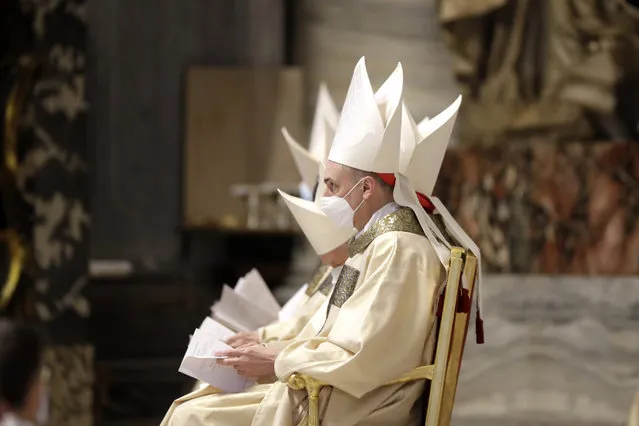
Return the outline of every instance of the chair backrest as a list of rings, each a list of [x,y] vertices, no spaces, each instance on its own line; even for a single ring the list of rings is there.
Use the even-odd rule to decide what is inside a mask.
[[[450,423],[460,369],[470,317],[470,307],[477,275],[477,259],[470,251],[454,246],[451,250],[450,264],[444,296],[442,313],[440,321],[435,354],[433,378],[431,382],[426,410],[425,426],[448,426]]]

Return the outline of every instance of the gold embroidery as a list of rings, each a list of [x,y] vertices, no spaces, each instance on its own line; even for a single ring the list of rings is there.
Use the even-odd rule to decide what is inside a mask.
[[[337,281],[330,300],[330,304],[339,308],[348,300],[354,291],[360,274],[360,271],[348,265],[344,265]]]
[[[330,273],[331,267],[326,265],[321,265],[318,269],[310,281],[307,287],[306,291],[306,295],[310,297],[320,288],[320,286],[324,284],[327,274],[330,278]]]
[[[357,239],[353,238],[349,243],[349,255],[352,257],[363,252],[373,241],[377,237],[385,233],[394,231],[399,232],[407,232],[421,235],[425,235],[413,211],[407,207],[402,207],[379,220],[366,231]]]
[[[317,291],[318,291],[325,296],[329,296],[331,291],[333,287],[333,278],[332,274],[329,273]]]

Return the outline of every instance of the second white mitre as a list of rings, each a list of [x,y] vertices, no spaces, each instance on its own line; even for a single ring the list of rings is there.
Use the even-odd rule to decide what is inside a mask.
[[[339,112],[328,91],[326,84],[322,83],[319,90],[314,117],[311,130],[308,150],[305,148],[294,139],[285,127],[282,128],[282,133],[292,155],[294,161],[302,179],[302,183],[305,187],[305,190],[311,192],[317,183],[318,177],[318,170],[321,164],[325,162],[329,152],[339,117]]]

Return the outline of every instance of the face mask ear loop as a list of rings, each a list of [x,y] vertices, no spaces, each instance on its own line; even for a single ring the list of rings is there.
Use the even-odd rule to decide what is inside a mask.
[[[347,194],[346,194],[342,197],[345,201],[346,198],[366,177],[363,177],[349,190]],[[365,201],[365,199],[362,199],[362,200],[359,204],[354,210],[353,208],[353,216],[363,204]]]
[[[365,178],[366,177],[362,178],[355,184],[354,185],[342,198],[344,199],[353,192],[353,191]]]
[[[363,204],[365,201],[363,198],[362,200],[358,206],[353,210],[353,216],[356,213]]]

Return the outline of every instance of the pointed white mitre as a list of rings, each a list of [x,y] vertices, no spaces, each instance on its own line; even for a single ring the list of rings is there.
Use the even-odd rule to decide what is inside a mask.
[[[310,189],[314,188],[317,181],[317,175],[318,165],[327,158],[339,118],[339,113],[329,93],[325,83],[322,83],[319,90],[315,113],[310,136],[309,149],[305,148],[301,145],[293,138],[285,127],[282,128],[282,133],[288,146],[302,180]]]
[[[408,168],[411,159],[417,145],[422,140],[418,126],[415,122],[413,117],[404,103],[402,103],[402,115],[400,153],[400,172],[405,173]],[[428,121],[428,117],[426,117],[423,122]]]
[[[400,163],[403,167],[401,172],[408,177],[415,190],[429,196],[433,191],[450,139],[462,98],[460,94],[456,100],[436,116],[432,118],[423,120],[416,126],[408,111],[404,108],[404,115],[408,115],[408,118],[403,118],[402,129],[402,142]],[[413,153],[409,154],[412,148]]]
[[[323,255],[335,249],[349,240],[356,233],[355,229],[348,229],[336,227],[333,221],[326,216],[315,202],[305,200],[289,195],[278,189],[279,194],[283,199],[311,245],[318,255]]]
[[[319,89],[313,121],[310,134],[309,149],[310,154],[321,161],[325,161],[328,156],[339,118],[339,112],[329,92],[326,84],[322,82]]]
[[[403,84],[403,71],[400,63],[378,91],[374,94],[366,69],[365,60],[363,56],[356,65],[338,124],[329,155],[328,160],[350,167],[370,172],[383,173],[394,173],[399,171],[402,108],[401,104]]]
[[[311,189],[314,188],[317,182],[318,172],[318,168],[321,163],[320,159],[316,158],[307,150],[300,145],[289,133],[284,126],[281,130],[303,182]]]

